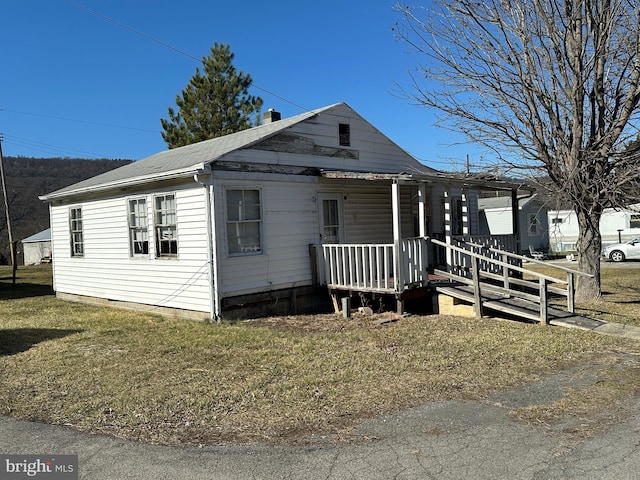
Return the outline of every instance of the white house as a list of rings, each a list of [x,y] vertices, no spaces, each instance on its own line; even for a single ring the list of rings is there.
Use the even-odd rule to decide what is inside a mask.
[[[427,261],[435,255],[421,255],[424,243],[404,239],[432,235],[450,239],[453,234],[478,234],[477,196],[472,189],[487,186],[445,175],[418,162],[345,104],[340,103],[282,120],[277,112],[267,112],[263,126],[160,153],[41,197],[50,204],[55,292],[62,298],[112,304],[179,315],[209,318],[234,315],[240,307],[245,315],[272,313],[286,304],[291,309],[312,308],[331,268],[377,279],[374,291],[395,291],[399,297],[405,289],[425,284]],[[319,245],[364,245],[359,258],[348,256],[345,249],[321,249]]]
[[[51,229],[49,228],[28,237],[22,240],[23,247],[24,265],[32,265],[41,263],[43,259],[50,260],[52,251],[51,246]]]
[[[600,220],[600,229],[603,247],[610,244],[628,241],[640,236],[640,204],[634,204],[625,209],[618,209],[608,208],[604,210]],[[556,251],[573,251],[578,238],[579,229],[576,213],[572,210],[548,210],[549,236],[551,248]]]
[[[524,255],[529,253],[529,246],[535,250],[547,250],[549,246],[547,210],[537,194],[518,198],[518,206],[519,212],[517,225],[514,229],[512,210],[512,199],[508,196],[497,196],[478,199],[478,207],[480,214],[480,233],[488,235],[518,235],[520,242],[520,253]]]

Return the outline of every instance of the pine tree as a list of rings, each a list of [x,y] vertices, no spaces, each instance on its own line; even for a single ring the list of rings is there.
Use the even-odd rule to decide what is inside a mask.
[[[169,119],[160,119],[163,129],[162,136],[169,148],[174,148],[240,131],[259,124],[259,112],[263,102],[261,98],[249,95],[248,90],[252,83],[251,75],[237,71],[232,62],[234,57],[229,45],[215,43],[209,56],[202,59],[203,72],[198,68],[186,87],[176,98],[177,113],[172,106],[168,108]],[[255,113],[255,122],[251,119]]]

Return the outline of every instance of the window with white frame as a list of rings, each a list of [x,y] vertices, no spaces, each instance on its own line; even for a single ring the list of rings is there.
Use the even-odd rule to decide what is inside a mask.
[[[231,255],[262,253],[262,248],[261,234],[262,226],[260,194],[260,189],[226,189],[226,220],[228,250]]]
[[[131,256],[147,255],[149,253],[148,234],[148,228],[147,207],[145,198],[137,198],[135,199],[130,199],[128,203],[129,207],[129,229],[130,251]]]
[[[175,196],[173,193],[154,196],[155,243],[156,245],[156,257],[177,257],[177,221]]]
[[[69,209],[70,238],[71,256],[76,257],[80,257],[84,256],[83,222],[82,219],[82,211],[81,207],[77,207]]]
[[[539,236],[540,234],[540,229],[541,227],[540,222],[536,214],[529,214],[528,231],[528,235],[531,236]]]
[[[640,228],[640,214],[631,214],[629,218],[629,228]]]

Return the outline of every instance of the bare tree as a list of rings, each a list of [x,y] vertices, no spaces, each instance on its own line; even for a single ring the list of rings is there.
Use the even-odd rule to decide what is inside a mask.
[[[397,25],[397,35],[426,57],[406,93],[423,105],[437,109],[442,113],[442,125],[465,134],[469,140],[491,148],[502,168],[526,172],[535,178],[549,177],[556,198],[572,205],[577,214],[580,230],[577,246],[580,269],[593,274],[595,278],[579,281],[576,296],[582,300],[601,297],[599,257],[601,250],[599,223],[603,208],[623,206],[629,201],[627,192],[636,191],[640,178],[639,155],[625,152],[624,145],[638,134],[635,126],[640,98],[640,4],[633,0],[434,0],[430,9],[397,4],[403,18]]]

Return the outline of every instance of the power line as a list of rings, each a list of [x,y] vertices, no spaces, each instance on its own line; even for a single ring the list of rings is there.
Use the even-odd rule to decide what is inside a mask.
[[[38,117],[59,120],[74,122],[107,127],[139,131],[157,134],[159,130],[153,130],[136,127],[116,125],[92,121],[83,120],[61,117],[49,115],[33,113],[29,112],[18,111],[9,109],[0,108],[0,110],[5,112]]]
[[[201,63],[201,59],[196,57],[193,55],[158,39],[152,36],[140,31],[112,18],[86,7],[71,0],[65,0],[66,2],[75,7],[85,11],[105,20],[157,44],[196,61]],[[304,107],[280,95],[252,83],[253,87],[290,104],[304,111],[309,111],[310,109]]]
[[[29,149],[51,154],[68,156],[70,154],[79,155],[77,154],[89,155],[98,158],[106,158],[109,156],[102,154],[97,154],[97,153],[63,147],[10,135],[4,134],[5,143],[23,147],[28,147]]]

